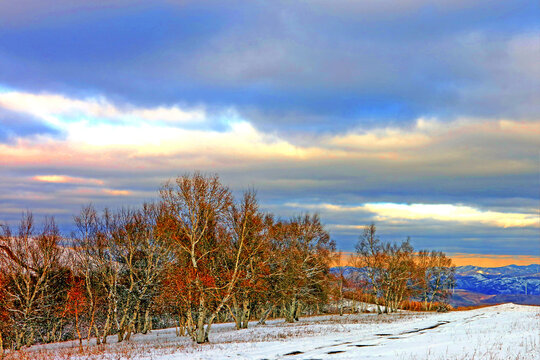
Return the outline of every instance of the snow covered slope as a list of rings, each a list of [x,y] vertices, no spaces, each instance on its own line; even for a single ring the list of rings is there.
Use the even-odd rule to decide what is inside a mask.
[[[431,314],[412,318],[404,317],[390,323],[326,325],[328,332],[321,332],[320,327],[325,325],[305,325],[306,336],[281,341],[232,343],[215,346],[203,347],[194,352],[179,353],[155,358],[163,360],[200,359],[369,359],[540,359],[540,314],[538,308],[509,304],[465,312],[455,312],[444,314]]]
[[[243,330],[234,330],[231,324],[218,324],[210,337],[211,345],[195,345],[186,337],[176,338],[173,329],[154,331],[148,335],[136,335],[129,343],[115,344],[112,336],[109,344],[98,352],[91,350],[99,347],[90,347],[88,353],[95,356],[77,356],[76,343],[72,342],[34,347],[28,352],[29,358],[53,359],[129,359],[179,360],[208,359],[284,359],[288,360],[311,359],[399,359],[407,360],[436,359],[446,360],[461,359],[496,359],[540,360],[540,307],[506,304],[481,309],[443,313],[402,313],[387,315],[363,314],[340,316],[322,316],[302,319],[294,324],[286,324],[281,320],[273,321],[265,326],[256,326]]]

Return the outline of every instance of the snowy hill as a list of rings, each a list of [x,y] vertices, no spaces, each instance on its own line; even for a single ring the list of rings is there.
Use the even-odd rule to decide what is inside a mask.
[[[87,351],[91,358],[78,352],[77,342],[69,342],[35,346],[25,351],[25,359],[36,358],[44,360],[77,359],[94,359],[99,360],[123,358],[164,360],[223,359],[367,359],[411,359],[415,360],[434,359],[480,359],[501,360],[505,359],[538,360],[540,352],[540,336],[538,330],[539,307],[506,304],[497,306],[467,311],[457,311],[446,313],[397,313],[379,316],[374,314],[359,314],[340,316],[322,316],[303,318],[293,324],[287,324],[280,320],[274,320],[263,326],[252,324],[246,330],[234,330],[234,324],[218,324],[210,337],[211,344],[197,345],[187,338],[175,336],[175,329],[156,330],[147,335],[136,334],[129,342],[117,344],[111,335],[107,345],[100,347],[91,346]]]

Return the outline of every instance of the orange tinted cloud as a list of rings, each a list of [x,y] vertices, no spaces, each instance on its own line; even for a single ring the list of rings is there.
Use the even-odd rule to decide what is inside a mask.
[[[32,180],[40,182],[56,183],[60,183],[65,184],[63,183],[80,184],[88,184],[101,185],[105,183],[100,180],[96,179],[76,177],[65,176],[61,175],[37,175],[32,178]]]
[[[125,190],[118,190],[108,189],[104,189],[103,192],[109,195],[116,196],[128,196],[132,194],[131,191]]]
[[[77,196],[101,196],[105,195],[114,196],[127,196],[132,195],[132,192],[128,190],[111,189],[105,188],[104,189],[94,188],[80,187],[69,191],[65,191],[64,194],[69,194]]]

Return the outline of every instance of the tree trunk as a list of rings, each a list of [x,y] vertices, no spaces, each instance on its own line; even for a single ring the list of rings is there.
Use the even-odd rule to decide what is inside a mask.
[[[136,324],[139,316],[140,302],[139,300],[136,300],[136,304],[132,313],[132,316],[126,315],[127,316],[127,321],[125,327],[125,335],[124,340],[130,340],[131,335],[135,333],[136,331]],[[128,313],[128,310],[126,310],[126,314]]]
[[[178,328],[176,332],[176,335],[180,337],[181,336],[185,336],[186,334],[186,320],[179,312],[178,317]]]
[[[29,347],[30,346],[34,344],[35,340],[35,331],[32,326],[30,329],[31,329],[30,335],[28,337],[25,345]]]
[[[299,321],[299,317],[301,313],[303,305],[303,304],[297,301],[296,307],[294,313],[294,319],[295,321]]]
[[[25,332],[17,330],[18,328],[16,325],[15,330],[15,343],[14,350],[20,350],[22,346],[22,340]]]
[[[195,332],[195,336],[194,341],[195,339],[196,343],[200,344],[208,342],[208,333],[204,325],[201,325],[203,326],[197,328]]]
[[[128,315],[127,312],[127,308],[129,305],[129,300],[128,303],[125,305],[126,307],[119,322],[117,328],[118,326],[117,340],[118,342],[122,342],[127,331],[127,327],[129,326],[127,319]]]
[[[264,311],[257,324],[258,325],[266,325],[266,321],[274,308],[274,304],[270,304],[266,310]]]
[[[96,307],[92,297],[91,300],[91,316],[90,323],[88,329],[87,340],[87,344],[89,344],[93,329],[94,329],[95,319],[95,313]],[[99,334],[97,331],[95,332],[97,340],[97,344],[99,345]]]
[[[0,360],[4,359],[4,354],[3,339],[2,334],[0,331]]]
[[[235,323],[235,327],[237,330],[242,328],[242,310],[238,304],[236,297],[232,297],[232,306],[228,306],[231,316],[232,316]]]
[[[202,299],[197,313],[197,320],[194,324],[194,326],[191,326],[190,333],[191,336],[194,341],[199,344],[203,343],[208,342],[208,337],[207,330],[205,326],[207,311],[203,300]],[[192,316],[192,314],[188,314],[188,316]]]
[[[343,274],[340,275],[339,288],[339,315],[342,316],[343,316]]]
[[[98,327],[96,323],[94,323],[94,332],[96,336],[96,344],[99,345],[101,344],[101,338],[100,336]],[[88,342],[89,344],[89,339]]]
[[[85,279],[86,291],[87,291],[90,302],[90,310],[91,316],[90,323],[88,328],[87,341],[87,345],[90,345],[89,344],[94,326],[95,322],[96,302],[94,298],[94,293],[93,295],[91,283],[88,271],[88,269],[85,273]],[[98,346],[100,342],[99,338],[99,334],[97,331],[97,326],[96,328],[96,329],[95,333],[97,342]]]
[[[103,329],[102,334],[102,343],[105,344],[107,343],[107,336],[108,336],[111,324],[112,309],[112,305],[109,301],[106,319]]]
[[[247,329],[248,327],[250,315],[250,307],[249,300],[245,299],[243,302],[242,314],[241,323],[241,328],[243,329]]]
[[[294,322],[296,318],[296,314],[297,302],[296,298],[293,298],[285,307],[285,321],[289,323],[293,323]]]
[[[208,333],[206,327],[205,329],[206,308],[203,306],[199,308],[197,323],[194,333],[192,336],[195,342],[199,344],[203,343],[208,342]]]
[[[79,342],[79,348],[81,352],[82,350],[82,338],[80,330],[79,321],[78,311],[76,308],[75,313],[75,325],[78,338]],[[77,306],[76,304],[75,306]]]
[[[144,325],[142,331],[143,334],[146,334],[152,330],[152,323],[150,315],[150,306],[148,306],[145,312],[144,323]]]

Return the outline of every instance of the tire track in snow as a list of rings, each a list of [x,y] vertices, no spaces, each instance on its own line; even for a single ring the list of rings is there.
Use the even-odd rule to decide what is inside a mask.
[[[323,356],[346,353],[350,347],[357,348],[379,346],[383,346],[389,342],[384,340],[393,340],[406,339],[417,334],[424,334],[426,331],[433,330],[441,326],[446,325],[451,323],[451,321],[444,320],[432,325],[420,328],[416,328],[395,334],[386,333],[376,334],[372,337],[364,339],[357,344],[353,342],[349,341],[317,347],[311,350],[298,351],[292,351],[277,357],[274,359],[295,359],[318,360],[320,356]]]

